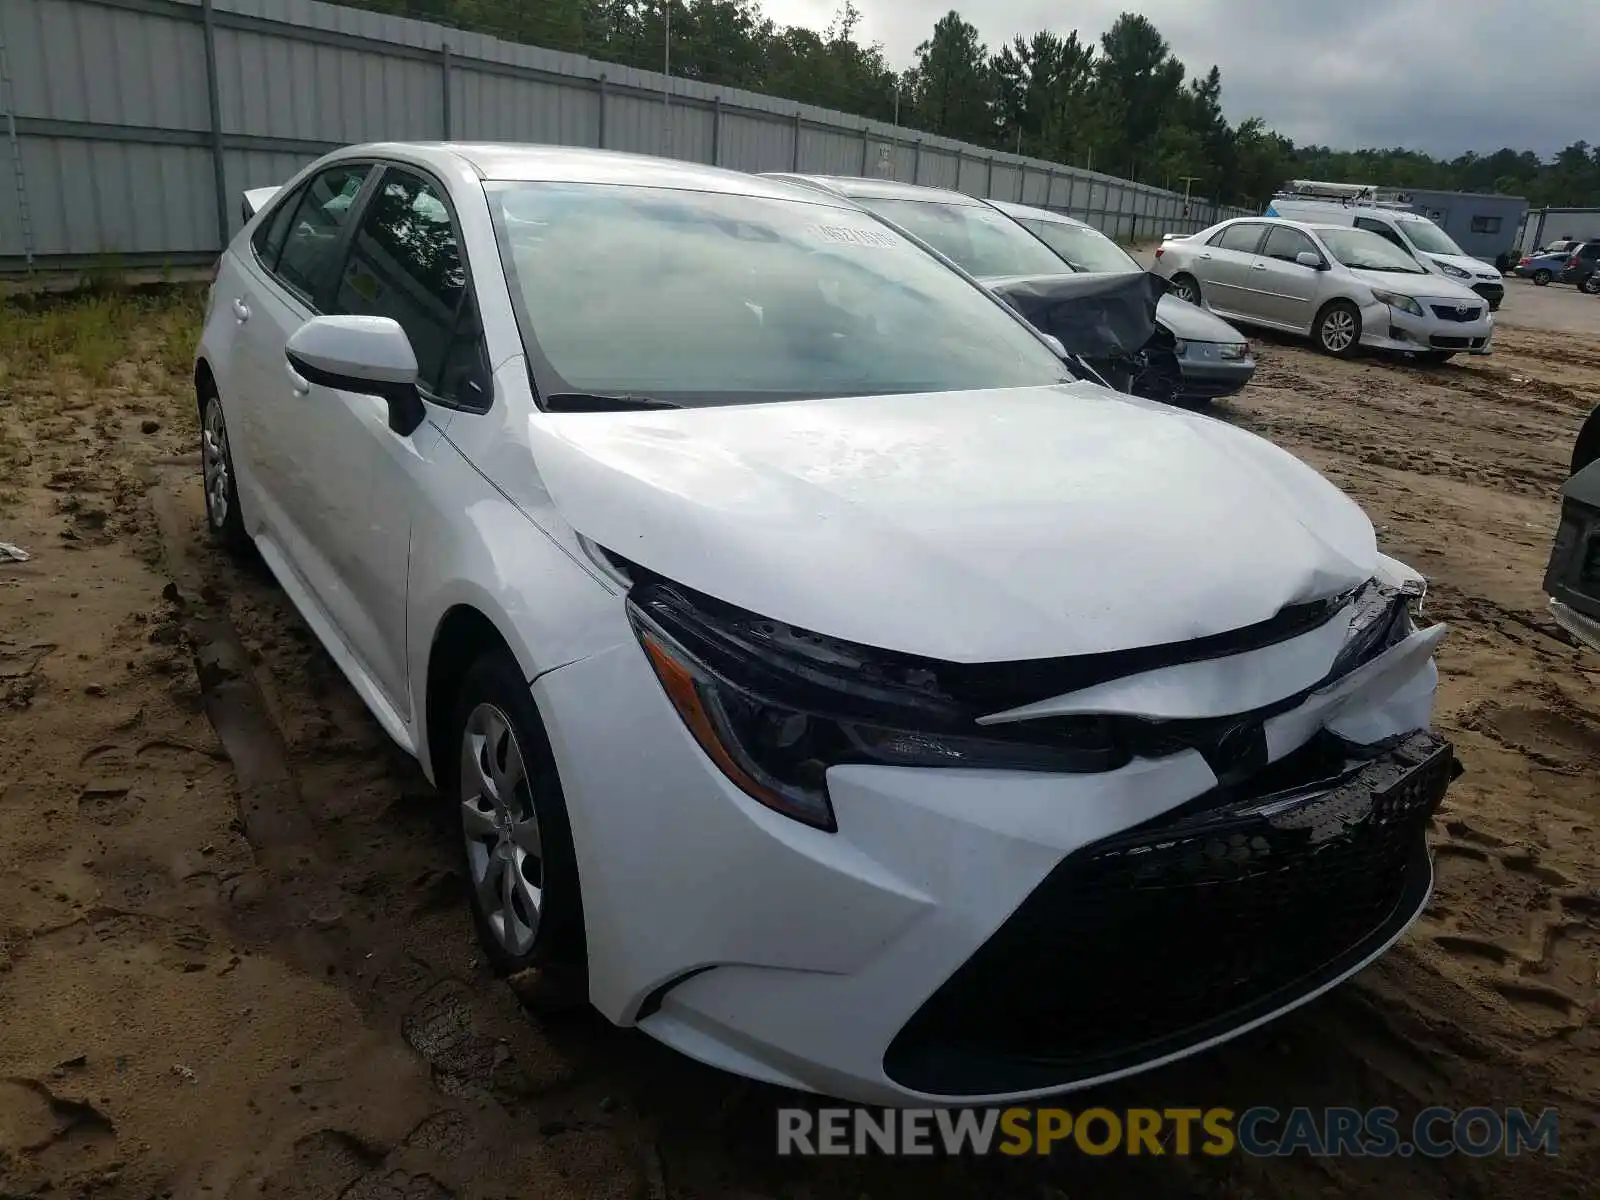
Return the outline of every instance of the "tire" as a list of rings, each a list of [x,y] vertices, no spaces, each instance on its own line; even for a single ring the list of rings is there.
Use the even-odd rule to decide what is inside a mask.
[[[1579,282],[1579,290],[1587,294],[1594,295],[1600,294],[1600,274],[1592,273]]]
[[[1202,294],[1198,281],[1191,275],[1187,273],[1178,273],[1170,282],[1168,292],[1176,298],[1198,306],[1203,304]]]
[[[205,395],[201,413],[201,432],[202,476],[208,532],[213,542],[236,558],[247,559],[253,550],[253,544],[245,528],[237,491],[237,478],[232,461],[225,417],[219,396],[212,390]]]
[[[1319,349],[1333,356],[1345,358],[1353,357],[1359,350],[1362,327],[1359,310],[1348,301],[1336,300],[1326,305],[1318,315],[1312,329],[1313,339]]]
[[[585,961],[581,894],[568,814],[553,757],[527,683],[508,654],[500,651],[480,657],[466,671],[457,698],[451,727],[455,755],[435,771],[460,831],[462,861],[475,932],[493,970],[509,976],[536,966],[581,969]],[[495,799],[496,791],[509,800],[503,805]]]
[[[1548,286],[1551,282],[1553,278],[1553,272],[1548,269],[1540,269],[1535,271],[1531,276],[1532,280],[1536,286],[1543,287]]]

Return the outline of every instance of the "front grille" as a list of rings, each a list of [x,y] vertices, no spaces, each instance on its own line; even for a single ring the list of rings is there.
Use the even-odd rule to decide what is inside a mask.
[[[1482,309],[1477,306],[1466,306],[1465,310],[1460,310],[1454,305],[1442,305],[1436,304],[1431,306],[1434,315],[1441,320],[1464,323],[1478,320],[1482,314]]]
[[[913,1016],[885,1053],[884,1070],[900,1085],[934,1095],[976,1095],[1053,1088],[1123,1070],[1196,1046],[1273,1012],[1346,974],[1406,926],[1425,901],[1432,878],[1424,831],[1457,768],[1450,743],[1421,730],[1368,763],[1328,775],[1332,760],[1344,764],[1343,749],[1329,734],[1261,774],[1280,790],[1297,771],[1303,777],[1284,790],[1244,797],[1224,788],[1140,828],[1081,849],[1064,860],[992,937]]]
[[[1487,301],[1492,311],[1498,308],[1503,298],[1505,289],[1502,283],[1481,282],[1473,286],[1472,290]]]

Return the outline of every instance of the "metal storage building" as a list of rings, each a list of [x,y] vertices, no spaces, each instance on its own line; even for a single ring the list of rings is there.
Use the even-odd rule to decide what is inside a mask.
[[[1491,194],[1412,190],[1405,192],[1414,210],[1428,217],[1441,227],[1471,256],[1491,262],[1502,254],[1515,254],[1518,248],[1517,237],[1528,209],[1528,202],[1522,197]]]

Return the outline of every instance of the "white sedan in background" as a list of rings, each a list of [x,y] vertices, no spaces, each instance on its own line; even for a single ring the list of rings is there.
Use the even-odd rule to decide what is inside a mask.
[[[1490,354],[1494,323],[1487,302],[1468,287],[1427,271],[1405,252],[1374,233],[1360,229],[1269,218],[1246,218],[1225,221],[1187,237],[1168,236],[1157,250],[1152,270],[1169,281],[1173,295],[1205,306],[1227,319],[1310,336],[1314,344],[1329,354],[1348,357],[1363,348],[1411,352],[1427,362],[1446,362],[1457,353]]]
[[[758,1079],[880,1104],[987,1102],[1055,1093],[1124,1075],[1220,1042],[1317,996],[1385,951],[1426,904],[1432,877],[1425,830],[1456,765],[1450,745],[1429,730],[1442,628],[1416,622],[1422,579],[1380,552],[1357,505],[1291,455],[1245,431],[1076,380],[1042,337],[988,292],[856,206],[807,188],[686,163],[551,147],[385,144],[351,147],[314,162],[268,199],[221,256],[196,365],[208,523],[222,544],[257,550],[373,713],[453,808],[477,936],[499,970],[567,966],[600,1012],[708,1063]]]

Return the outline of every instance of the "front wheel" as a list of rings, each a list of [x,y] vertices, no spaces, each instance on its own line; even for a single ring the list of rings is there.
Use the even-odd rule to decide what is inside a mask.
[[[1534,272],[1532,276],[1532,280],[1536,286],[1543,287],[1549,285],[1553,278],[1553,272],[1547,269],[1539,269]]]
[[[1317,318],[1313,328],[1313,338],[1318,347],[1327,353],[1339,357],[1351,357],[1358,351],[1361,332],[1361,320],[1359,310],[1352,304],[1346,301],[1334,301],[1324,308]]]
[[[1169,293],[1179,300],[1198,306],[1202,304],[1200,285],[1194,277],[1186,273],[1181,273],[1174,276],[1169,285]]]
[[[460,824],[471,909],[478,938],[494,970],[509,975],[536,966],[580,967],[584,960],[581,896],[569,820],[553,757],[527,683],[506,653],[494,653],[478,659],[466,672],[458,695],[453,726],[458,756],[453,768],[442,764],[438,776]]]

